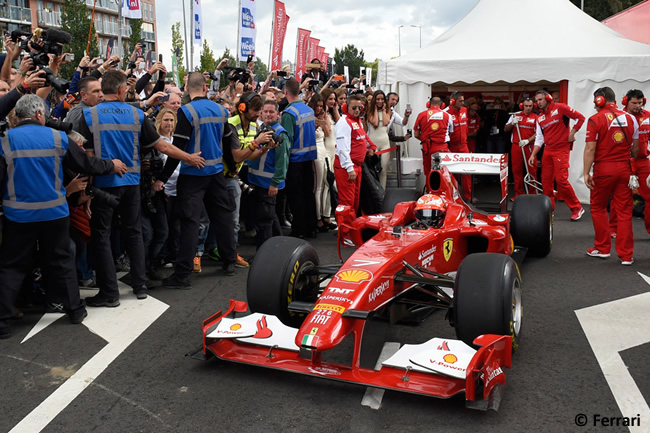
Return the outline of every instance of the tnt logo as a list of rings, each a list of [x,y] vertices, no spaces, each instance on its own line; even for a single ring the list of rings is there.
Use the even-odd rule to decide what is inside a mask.
[[[253,39],[251,38],[242,38],[241,41],[241,56],[243,57],[256,54],[255,53],[255,44]]]
[[[247,8],[242,8],[242,27],[246,28],[255,29],[254,17],[253,16],[252,12]]]

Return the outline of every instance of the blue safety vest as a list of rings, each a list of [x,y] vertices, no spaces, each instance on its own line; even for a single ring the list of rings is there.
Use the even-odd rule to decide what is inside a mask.
[[[1,153],[7,164],[7,173],[3,187],[3,199],[2,203],[5,215],[11,221],[25,223],[50,221],[70,216],[63,183],[62,160],[68,148],[68,140],[65,133],[44,126],[27,124],[8,131],[7,135],[1,138]]]
[[[117,174],[113,174],[95,177],[93,182],[96,187],[111,187],[139,185],[140,181],[140,139],[142,126],[145,116],[141,110],[122,102],[115,101],[101,103],[91,108],[85,109],[83,113],[87,124],[93,136],[93,148],[96,157],[106,160],[119,159],[127,165],[127,172],[121,177]]]
[[[291,114],[295,119],[295,129],[290,158],[290,162],[299,162],[315,160],[317,157],[315,117],[313,110],[301,102],[287,107],[284,112]]]
[[[200,152],[205,161],[205,166],[201,170],[182,162],[180,173],[189,175],[206,176],[221,173],[224,169],[222,158],[223,154],[222,145],[225,124],[228,118],[228,113],[224,107],[208,99],[197,99],[181,107],[181,109],[190,123],[192,124],[193,130],[186,148],[186,152],[190,154]]]
[[[280,151],[281,148],[277,147],[266,152],[258,159],[253,161],[249,161],[248,180],[254,185],[267,189],[271,186],[271,182],[275,172],[276,150]],[[277,135],[288,132],[278,123],[271,126]],[[285,185],[284,179],[277,187],[279,189],[283,189]]]

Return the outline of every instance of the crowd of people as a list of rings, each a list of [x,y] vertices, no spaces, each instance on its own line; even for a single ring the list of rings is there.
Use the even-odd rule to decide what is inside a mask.
[[[385,189],[393,144],[411,139],[411,130],[402,136],[395,127],[408,125],[412,110],[408,104],[403,116],[395,110],[400,96],[367,87],[364,74],[348,83],[341,75],[328,76],[315,58],[299,83],[288,68],[271,72],[265,82],[257,82],[251,61],[242,69],[221,60],[215,72],[193,72],[174,83],[161,61],[147,67],[138,44],[126,65],[117,55],[104,60],[82,58],[69,82],[53,81],[66,56],[50,54],[51,77],[27,55],[20,60],[24,46],[5,38],[6,55],[0,75],[0,117],[7,119],[0,150],[0,183],[3,193],[4,224],[0,255],[0,338],[10,337],[9,321],[22,315],[16,303],[20,292],[34,290],[34,268],[41,269],[45,311],[66,313],[72,323],[80,323],[87,314],[86,307],[119,307],[117,271],[129,271],[128,282],[136,299],[147,299],[150,282],[160,280],[163,287],[185,290],[192,288],[191,273],[201,271],[203,256],[220,263],[225,276],[235,275],[235,268],[247,268],[250,262],[237,252],[242,233],[254,238],[257,249],[269,238],[290,230],[291,237],[310,238],[337,228],[334,210],[344,204],[359,212],[364,162],[375,158],[378,185]],[[462,92],[454,92],[449,100],[435,95],[415,122],[414,137],[421,141],[425,173],[430,170],[431,155],[437,152],[506,152],[503,133],[512,131],[512,153],[522,156],[512,163],[518,185],[524,164],[535,174],[539,149],[544,145],[542,176],[543,193],[554,198],[556,191],[572,210],[572,220],[579,220],[584,212],[567,179],[569,145],[585,118],[564,104],[556,103],[546,90],[521,102],[521,112],[508,117],[494,101],[492,120],[480,119],[486,108],[476,100],[466,101]],[[607,258],[613,233],[619,237],[616,248],[624,264],[632,264],[630,195],[617,192],[625,169],[620,135],[612,136],[622,149],[602,151],[606,128],[618,128],[640,158],[637,123],[648,125],[638,94],[629,92],[625,108],[632,116],[613,106],[612,90],[601,90],[602,108],[589,122],[584,171],[592,196],[596,244],[587,254]],[[79,286],[99,288],[97,295],[80,299]],[[611,195],[615,197],[611,223],[603,207]],[[471,195],[471,180],[466,176],[460,181],[467,200]],[[161,272],[163,268],[174,268],[166,279]],[[571,130],[564,117],[578,121]],[[228,85],[218,87],[223,73]],[[636,169],[650,171],[640,162]],[[587,174],[593,162],[595,174]]]

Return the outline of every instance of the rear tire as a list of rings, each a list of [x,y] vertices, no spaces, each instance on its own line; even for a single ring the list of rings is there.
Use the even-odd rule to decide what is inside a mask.
[[[521,300],[521,280],[518,268],[513,259],[507,255],[492,253],[476,253],[466,257],[461,264],[456,275],[454,301],[453,317],[457,338],[469,345],[473,345],[474,338],[484,334],[510,335],[512,339],[512,350],[516,350],[519,344],[523,311]]]
[[[319,292],[318,277],[304,274],[305,270],[318,266],[319,262],[318,254],[310,243],[304,240],[291,237],[277,236],[269,239],[260,247],[256,254],[250,269],[247,282],[247,298],[249,307],[252,312],[269,314],[278,317],[281,322],[288,326],[299,327],[307,315],[288,311],[288,305],[294,301],[316,302]]]
[[[528,253],[534,256],[543,257],[549,254],[551,250],[553,239],[553,213],[552,204],[550,198],[544,195],[520,195],[515,200],[513,204],[511,222],[511,232],[515,245],[528,248]]]
[[[417,190],[408,188],[391,188],[386,190],[381,209],[381,213],[392,213],[396,205],[401,202],[417,201],[420,195],[418,194]]]

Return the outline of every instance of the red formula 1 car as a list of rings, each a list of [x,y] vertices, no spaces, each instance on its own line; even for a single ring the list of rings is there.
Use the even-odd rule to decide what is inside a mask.
[[[553,217],[550,200],[544,196],[521,196],[514,202],[512,214],[486,214],[463,202],[454,178],[438,158],[427,181],[428,195],[422,198],[411,190],[388,190],[385,200],[386,213],[356,218],[353,209],[338,207],[339,244],[357,248],[342,265],[321,265],[315,249],[305,240],[287,237],[272,237],[258,251],[250,270],[247,285],[247,302],[233,300],[226,311],[219,311],[203,322],[203,356],[214,355],[220,359],[380,388],[445,398],[464,392],[468,408],[497,409],[505,383],[505,368],[510,368],[512,351],[517,348],[520,335],[522,314],[520,273],[514,257],[525,250],[541,257],[551,250]],[[379,362],[364,349],[372,340],[372,324],[420,320],[434,309],[445,309],[458,339],[424,337],[421,344],[406,344],[390,357]],[[349,336],[353,342],[351,362],[334,362],[329,355]]]

